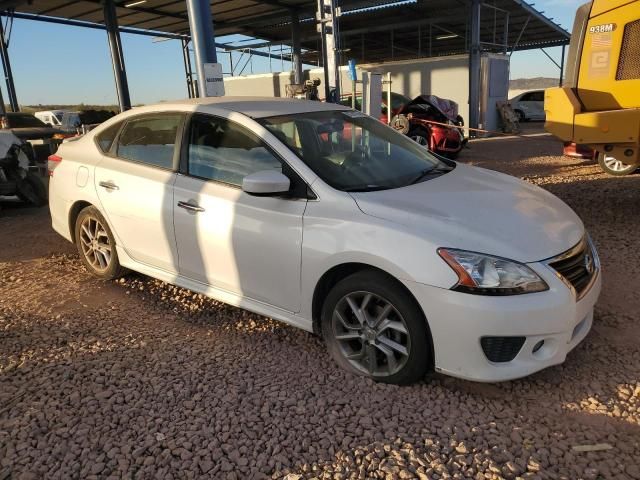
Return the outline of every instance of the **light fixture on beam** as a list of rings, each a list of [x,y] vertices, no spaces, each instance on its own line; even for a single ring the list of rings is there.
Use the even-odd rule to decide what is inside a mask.
[[[147,0],[138,0],[136,1],[125,4],[124,3],[124,7],[128,7],[127,8],[142,4],[147,2]]]
[[[436,40],[442,40],[451,39],[459,37],[459,35],[451,33],[452,34],[447,34],[439,35],[435,36]]]

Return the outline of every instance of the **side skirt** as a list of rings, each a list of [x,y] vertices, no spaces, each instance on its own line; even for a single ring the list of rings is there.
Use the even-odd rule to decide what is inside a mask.
[[[148,276],[201,294],[224,303],[244,309],[260,315],[272,318],[309,332],[313,333],[312,321],[299,316],[291,312],[214,287],[174,273],[169,272],[144,264],[137,262],[127,255],[126,251],[118,246],[116,246],[119,260],[121,265],[129,269]]]

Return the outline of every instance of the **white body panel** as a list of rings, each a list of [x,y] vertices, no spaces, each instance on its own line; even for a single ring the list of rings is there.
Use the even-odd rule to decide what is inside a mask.
[[[509,101],[513,110],[519,110],[524,113],[525,120],[543,121],[546,117],[544,110],[544,90],[535,90],[522,93],[518,95]]]
[[[177,251],[173,225],[173,186],[176,176],[173,172],[106,156],[95,166],[95,186],[100,202],[101,209],[122,246],[135,261],[162,269],[177,274]],[[113,185],[116,189],[105,188],[99,184]]]
[[[174,220],[182,275],[232,293],[267,303],[291,312],[300,311],[300,264],[302,240],[302,222],[306,201],[293,201],[280,198],[253,197],[232,186],[179,175],[175,185],[175,203],[182,201],[191,202],[205,210],[200,212],[191,212],[180,207],[174,210]]]
[[[251,118],[236,113],[243,110],[253,116],[341,108],[299,101],[260,101],[220,98],[207,105],[192,101],[136,109],[135,114],[167,110],[197,111],[228,117],[250,128],[267,143],[305,180],[318,198],[306,200],[250,196],[238,188],[102,156],[93,137],[129,113],[121,114],[78,140],[62,144],[58,154],[63,157],[50,182],[50,205],[54,229],[71,240],[70,217],[75,201],[94,205],[105,215],[116,237],[120,264],[140,272],[310,331],[314,328],[312,303],[319,280],[329,269],[349,262],[380,268],[397,279],[413,294],[424,313],[433,337],[436,369],[448,374],[481,381],[496,381],[520,377],[563,361],[568,352],[582,340],[591,327],[593,307],[600,292],[600,275],[580,301],[543,261],[573,247],[585,233],[583,225],[570,208],[549,193],[508,176],[461,165],[448,174],[416,185],[393,190],[351,194],[333,189],[323,182],[296,156]],[[549,286],[548,292],[500,297],[472,295],[449,290],[457,281],[457,274],[436,254],[439,247],[473,250],[526,262]],[[489,335],[528,336],[524,347],[514,360],[501,365],[488,362],[480,346],[480,337]],[[185,201],[205,209],[194,214],[176,205]],[[115,183],[120,189],[109,192],[98,185],[102,181]],[[533,345],[545,338],[545,347],[532,354]]]

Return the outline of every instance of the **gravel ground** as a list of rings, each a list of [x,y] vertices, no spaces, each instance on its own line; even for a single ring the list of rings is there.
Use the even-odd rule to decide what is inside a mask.
[[[548,137],[505,139],[474,142],[460,160],[517,175],[560,196],[582,216],[601,253],[605,281],[592,332],[564,363],[519,381],[482,385],[434,375],[415,385],[400,387],[378,384],[342,372],[329,359],[320,340],[307,333],[137,274],[108,284],[96,280],[85,271],[72,247],[50,230],[48,210],[23,208],[6,201],[0,208],[0,478],[261,478],[510,479],[640,479],[640,358],[638,316],[640,299],[633,281],[640,272],[637,207],[640,203],[640,175],[624,178],[605,177],[593,163],[558,157],[559,144]],[[595,446],[596,451],[580,451],[583,446]]]

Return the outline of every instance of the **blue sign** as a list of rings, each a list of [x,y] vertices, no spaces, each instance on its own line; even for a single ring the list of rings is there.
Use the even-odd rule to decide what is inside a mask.
[[[350,59],[349,61],[348,59],[348,69],[349,79],[352,81],[357,81],[357,78],[356,63],[354,59]]]

